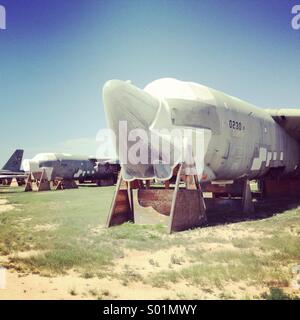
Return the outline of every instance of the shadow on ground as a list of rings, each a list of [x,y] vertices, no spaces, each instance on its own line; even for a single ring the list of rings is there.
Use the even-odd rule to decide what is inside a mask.
[[[251,214],[245,214],[241,213],[241,204],[238,199],[233,201],[237,201],[237,206],[236,210],[232,210],[225,206],[224,207],[220,206],[217,211],[207,211],[208,222],[208,226],[212,226],[231,223],[237,223],[243,221],[257,220],[264,219],[271,217],[275,215],[283,213],[289,210],[297,209],[300,205],[300,200],[296,198],[290,197],[289,198],[285,197],[279,198],[255,199],[255,213]]]
[[[214,199],[206,198],[207,212],[207,222],[206,226],[214,226],[235,223],[244,221],[259,220],[265,219],[285,212],[300,207],[300,200],[295,198],[258,199],[254,199],[255,209],[255,213],[251,214],[242,214],[242,204],[240,199],[231,200],[225,199],[218,199],[217,205],[213,203]],[[170,217],[168,216],[157,213],[153,208],[143,208],[143,210],[135,210],[135,222],[138,224],[161,224],[168,225]]]

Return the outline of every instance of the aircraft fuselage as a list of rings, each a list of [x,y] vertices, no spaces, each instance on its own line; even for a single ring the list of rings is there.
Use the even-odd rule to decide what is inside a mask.
[[[127,121],[127,126],[129,130],[142,129],[150,132],[154,129],[182,129],[204,130],[210,134],[204,158],[204,168],[201,181],[224,180],[233,180],[245,178],[254,179],[269,176],[277,176],[296,175],[299,171],[300,154],[298,141],[287,133],[272,117],[267,111],[236,98],[199,84],[166,78],[157,80],[146,86],[143,90],[138,88],[130,83],[118,80],[111,80],[106,83],[103,89],[104,104],[109,126],[118,136],[118,124],[122,121]],[[140,179],[157,178],[166,179],[170,178],[170,172],[167,168],[155,163],[141,164],[123,163],[124,155],[117,150],[122,166],[124,178],[128,180],[136,178]],[[174,163],[170,163],[170,167],[174,168]],[[150,144],[149,149],[154,148]]]
[[[297,141],[286,133],[281,126],[274,121],[272,117],[263,110],[247,103],[211,89],[210,89],[215,98],[216,103],[209,108],[216,110],[210,113],[216,116],[210,128],[212,132],[211,140],[209,144],[205,158],[205,166],[211,169],[216,174],[216,179],[221,180],[231,179],[234,180],[246,176],[251,179],[262,177],[270,174],[277,175],[275,174],[285,175],[298,174],[299,169],[298,165],[300,161],[299,145]],[[199,125],[205,127],[200,118],[199,120]]]

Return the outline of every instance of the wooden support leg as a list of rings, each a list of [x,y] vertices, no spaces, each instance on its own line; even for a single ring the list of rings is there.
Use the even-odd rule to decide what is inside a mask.
[[[75,180],[59,180],[56,186],[56,189],[54,190],[58,190],[73,189],[77,189],[78,187],[77,182],[76,184]]]
[[[197,175],[195,175],[194,178],[195,183],[198,191],[199,192],[200,200],[200,211],[204,213],[203,221],[207,222],[206,210],[206,206],[204,197],[200,182],[199,181]]]
[[[43,169],[42,174],[40,180],[38,184],[38,190],[37,190],[38,192],[43,191],[49,191],[51,190],[50,185],[50,181],[48,179],[47,174],[45,169]]]
[[[33,191],[32,186],[32,175],[33,174],[29,173],[26,183],[25,188],[25,192],[28,192]]]
[[[132,190],[128,182],[126,190],[122,185],[123,179],[120,173],[117,184],[116,189],[112,203],[106,225],[107,228],[125,223],[126,222],[134,222],[134,218],[133,199]]]
[[[242,203],[242,209],[244,214],[250,214],[255,212],[254,204],[253,203],[252,199],[252,195],[250,187],[250,181],[248,180],[246,180],[244,184],[243,194]]]
[[[182,164],[178,172],[176,181],[175,190],[173,196],[170,219],[169,228],[169,233],[176,231],[181,231],[191,229],[205,224],[207,220],[206,216],[205,205],[203,195],[200,186],[194,176],[196,187],[196,189],[182,189],[178,188],[180,183],[182,170]],[[188,186],[191,187],[190,177],[189,179]]]
[[[55,184],[56,186],[55,190],[57,191],[58,190],[63,190],[63,185],[62,180],[57,180],[59,181],[55,182],[54,186]]]

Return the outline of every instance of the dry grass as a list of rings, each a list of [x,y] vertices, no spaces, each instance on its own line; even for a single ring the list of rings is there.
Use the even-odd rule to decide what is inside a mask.
[[[105,188],[86,188],[61,192],[33,193],[23,193],[17,188],[0,196],[6,205],[15,206],[12,210],[0,214],[0,253],[3,265],[22,276],[29,277],[33,274],[50,277],[54,282],[56,277],[69,279],[71,272],[74,286],[64,287],[66,298],[92,298],[96,299],[117,298],[161,298],[165,297],[178,299],[182,298],[199,299],[218,298],[216,299],[292,298],[300,294],[291,285],[293,278],[292,267],[300,263],[300,210],[296,209],[269,218],[210,227],[168,235],[164,225],[137,225],[127,224],[107,230],[103,227],[113,193],[113,187]],[[45,281],[44,296],[51,296]],[[57,297],[64,296],[58,290]],[[84,284],[89,284],[88,288],[84,289]],[[58,288],[62,286],[57,282]]]

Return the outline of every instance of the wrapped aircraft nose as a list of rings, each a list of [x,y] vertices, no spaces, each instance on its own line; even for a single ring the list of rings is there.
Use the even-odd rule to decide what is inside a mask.
[[[40,170],[40,168],[38,162],[32,160],[28,160],[26,167],[25,171],[26,170],[28,172],[36,172]]]
[[[114,132],[116,137],[116,149],[122,168],[123,176],[127,181],[136,178],[151,178],[155,177],[166,178],[171,174],[171,166],[160,164],[160,154],[156,147],[151,146],[151,134],[150,127],[155,121],[156,116],[161,105],[160,100],[146,92],[126,82],[118,80],[110,80],[104,85],[103,94],[104,106],[109,126]],[[156,161],[153,163],[152,155],[156,153]]]
[[[128,121],[128,124],[134,128],[148,128],[154,119],[159,107],[159,100],[151,95],[127,82],[118,80],[111,80],[106,82],[103,89],[103,97],[105,109],[110,126],[113,130],[121,120]]]

